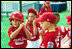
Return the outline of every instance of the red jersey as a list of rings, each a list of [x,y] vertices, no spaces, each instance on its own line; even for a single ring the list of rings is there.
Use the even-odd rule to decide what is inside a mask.
[[[61,35],[59,30],[57,29],[59,28],[54,29],[57,31],[48,32],[47,30],[47,33],[45,34],[47,34],[44,38],[40,46],[40,48],[59,48],[60,46],[61,37],[59,36]]]
[[[67,33],[68,32],[68,28],[67,28],[63,26],[58,26],[58,28],[60,31],[61,35],[61,39],[63,39]]]
[[[30,41],[35,41],[39,39],[39,37],[40,25],[41,24],[37,23],[36,22],[37,32],[38,30],[37,35],[34,35],[33,32],[33,24],[31,23],[27,23],[26,26],[28,30],[29,30],[32,35],[32,39],[31,37]]]
[[[26,35],[24,29],[22,28],[18,35],[17,35],[15,39],[12,40],[11,38],[10,41],[8,44],[10,47],[17,48],[26,48],[27,44]],[[13,31],[16,30],[16,27],[13,26],[9,28],[8,32],[9,38],[11,34],[11,33],[15,32]]]
[[[67,33],[68,29],[62,26],[60,26],[56,28],[56,31],[50,32],[46,31],[44,34],[45,36],[41,44],[40,48],[60,48],[61,42],[60,44],[61,39],[63,39]],[[47,34],[47,35],[46,36],[46,34]]]
[[[45,12],[52,12],[52,8],[50,7],[42,7],[40,11],[40,15],[41,15]]]

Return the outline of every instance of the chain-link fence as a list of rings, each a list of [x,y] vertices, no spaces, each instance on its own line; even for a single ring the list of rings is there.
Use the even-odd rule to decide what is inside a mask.
[[[7,2],[9,1],[5,1],[1,2],[1,48],[10,48],[8,45],[9,39],[10,41],[8,34],[8,30],[11,25],[10,24],[9,20],[11,13],[17,11],[21,10],[20,9],[19,5],[19,1]],[[28,9],[31,8],[33,8],[39,10],[39,5],[37,4],[40,4],[36,1],[31,1],[29,2],[25,1],[27,2],[22,1],[22,12],[24,15],[24,24],[26,19]],[[61,19],[60,20],[58,24],[57,25],[57,26],[61,25],[67,27],[69,26],[67,24],[66,26],[66,21],[65,17],[66,15],[70,15],[71,13],[72,12],[64,11],[60,13],[59,14]],[[9,15],[8,18],[6,12],[10,12],[10,13],[7,14]],[[6,13],[3,13],[4,12]],[[12,11],[12,12],[11,12],[11,11]]]

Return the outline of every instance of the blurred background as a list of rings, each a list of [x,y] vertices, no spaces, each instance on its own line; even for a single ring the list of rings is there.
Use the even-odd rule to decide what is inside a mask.
[[[32,8],[38,10],[40,13],[40,10],[44,2],[45,1],[1,1],[1,48],[10,48],[8,45],[9,39],[10,41],[8,34],[8,30],[11,25],[10,24],[9,19],[11,16],[12,12],[14,12],[19,11],[23,13],[24,17],[24,24],[27,16],[27,12],[29,8]],[[53,12],[59,12],[60,18],[60,20],[58,24],[57,25],[57,26],[61,25],[62,26],[68,27],[68,25],[66,25],[67,20],[65,18],[66,15],[70,15],[71,13],[71,1],[51,1],[50,5],[51,5]]]

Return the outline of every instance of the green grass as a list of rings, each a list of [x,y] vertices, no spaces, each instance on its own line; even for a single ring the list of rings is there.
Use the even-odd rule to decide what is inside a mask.
[[[66,20],[65,16],[68,15],[72,14],[70,13],[72,12],[64,11],[60,13],[59,12],[60,18],[60,20],[58,24],[57,25],[57,26],[61,25],[62,26],[68,27],[70,25],[66,25],[67,20]]]
[[[8,45],[9,39],[10,41],[8,34],[8,30],[11,25],[10,26],[9,18],[11,17],[1,16],[1,48],[10,48]],[[59,14],[61,19],[60,20],[58,24],[57,25],[57,26],[61,25],[62,26],[68,27],[68,25],[66,25],[67,20],[65,18],[66,15],[70,15],[71,13],[72,12],[64,11],[60,13]],[[27,16],[24,16],[25,20],[24,18],[24,22],[25,24],[26,17]]]

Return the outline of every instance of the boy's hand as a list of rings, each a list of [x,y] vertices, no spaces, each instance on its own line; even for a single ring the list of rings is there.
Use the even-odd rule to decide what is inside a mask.
[[[34,19],[33,24],[34,25],[36,25],[36,21]]]
[[[26,19],[26,25],[29,21],[30,23],[29,19]]]
[[[22,24],[24,25],[24,29],[26,29],[26,24]]]
[[[21,23],[19,27],[20,28],[22,28],[24,25],[24,23]]]

